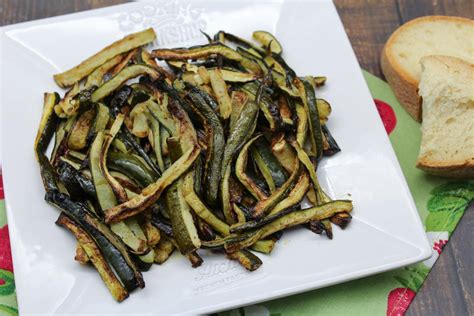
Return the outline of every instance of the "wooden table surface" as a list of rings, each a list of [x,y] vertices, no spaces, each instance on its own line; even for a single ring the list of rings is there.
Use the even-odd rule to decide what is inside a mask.
[[[379,61],[380,56],[384,43],[392,32],[403,23],[417,17],[427,15],[453,15],[474,18],[473,9],[474,1],[469,0],[334,0],[361,67],[382,78]],[[470,209],[465,215],[410,308],[407,315],[474,315],[474,253],[473,249],[474,231],[474,211],[472,204]],[[0,26],[59,15],[128,2],[127,0],[0,0]]]

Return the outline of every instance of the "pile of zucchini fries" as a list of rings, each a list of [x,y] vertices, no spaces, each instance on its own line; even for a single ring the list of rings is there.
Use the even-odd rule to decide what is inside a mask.
[[[323,157],[335,154],[340,150],[325,124],[332,109],[327,101],[315,97],[315,90],[326,82],[324,77],[298,77],[283,59],[281,46],[274,36],[264,31],[253,32],[254,43],[220,30],[206,45],[187,48],[146,50],[145,46],[154,41],[156,35],[151,28],[117,41],[70,70],[53,76],[58,86],[69,89],[62,99],[58,93],[45,93],[43,113],[35,142],[35,151],[46,193],[45,200],[61,210],[57,224],[69,230],[77,239],[76,260],[94,265],[114,298],[122,302],[135,287],[144,288],[142,272],[148,270],[153,263],[162,264],[176,248],[195,268],[203,262],[197,250],[205,249],[224,254],[252,272],[263,263],[252,251],[270,254],[284,229],[298,225],[332,238],[331,222],[343,228],[351,221],[352,202],[345,200],[331,200],[320,187],[316,173],[317,165]],[[301,211],[300,203],[306,197],[314,206]],[[54,146],[50,156],[45,154],[54,136]]]

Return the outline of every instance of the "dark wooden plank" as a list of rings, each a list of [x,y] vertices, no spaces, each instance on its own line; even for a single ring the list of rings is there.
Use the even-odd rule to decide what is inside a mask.
[[[131,0],[0,0],[0,26],[23,22],[38,19],[60,15],[98,8],[129,2]]]
[[[474,253],[472,250],[472,242],[474,239],[474,231],[472,228],[474,224],[474,205],[471,205],[470,209],[466,212],[461,221],[429,275],[410,307],[406,315],[408,316],[423,315],[474,315],[474,271],[473,267],[474,259]]]
[[[383,78],[379,63],[380,56],[385,42],[393,31],[400,25],[400,20],[398,15],[397,4],[395,0],[382,0],[378,1],[364,0],[334,0],[337,9],[355,52],[361,67],[378,76]]]
[[[431,0],[397,0],[399,7],[399,11],[403,22],[405,22],[418,17],[428,15],[448,15],[465,17],[473,19],[474,14],[473,10],[474,8],[474,1],[470,0],[439,0],[435,1]]]
[[[445,249],[430,273],[428,278],[418,293],[410,307],[407,315],[474,315],[474,271],[472,245],[474,234],[471,223],[474,219],[474,209],[471,205],[470,210],[466,213]],[[472,19],[474,15],[473,8],[474,4],[473,0],[416,0],[397,0],[400,17],[403,23],[421,16],[432,15],[449,15],[466,17]]]

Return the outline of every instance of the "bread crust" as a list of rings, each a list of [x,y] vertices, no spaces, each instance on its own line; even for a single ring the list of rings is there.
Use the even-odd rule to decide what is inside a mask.
[[[417,24],[423,23],[427,21],[445,21],[474,24],[474,21],[466,18],[446,16],[426,16],[412,20],[399,27],[388,39],[383,49],[381,57],[381,66],[383,74],[394,92],[395,95],[400,103],[406,110],[416,121],[421,122],[422,120],[422,115],[421,98],[418,94],[418,87],[419,81],[404,70],[402,66],[395,59],[392,48],[394,42],[400,34],[404,32],[405,29],[410,28]]]
[[[465,178],[470,179],[474,178],[474,159],[467,161],[463,163],[446,161],[447,162],[434,162],[423,158],[419,158],[416,167],[429,173],[432,174],[444,177],[455,178]]]

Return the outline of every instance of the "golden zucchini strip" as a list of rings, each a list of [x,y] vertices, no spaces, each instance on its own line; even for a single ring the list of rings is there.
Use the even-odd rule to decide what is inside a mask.
[[[268,236],[278,231],[315,220],[321,220],[329,218],[335,214],[342,212],[351,212],[353,207],[351,201],[341,200],[337,200],[322,205],[302,210],[289,213],[267,224],[256,231],[244,235],[232,236],[227,237],[225,243],[225,249],[230,252],[234,252],[249,247],[259,240]]]
[[[148,100],[144,102],[149,111],[151,115],[173,135],[177,134],[176,133],[175,121],[171,114],[167,108],[169,100],[168,96],[164,95],[160,103],[158,103],[153,100]]]
[[[262,136],[261,134],[256,136],[247,142],[242,149],[239,154],[237,158],[235,167],[236,171],[236,175],[238,179],[251,194],[258,200],[262,200],[267,198],[267,196],[249,176],[245,172],[248,158],[249,150],[252,145],[258,138]]]
[[[161,130],[159,122],[151,113],[148,113],[147,117],[150,125],[150,128],[148,136],[149,136],[149,141],[155,153],[157,163],[160,170],[162,173],[165,169],[165,168],[161,147],[161,141],[160,130]]]
[[[279,109],[280,107],[280,113],[284,123],[288,125],[289,125],[293,126],[294,124],[291,111],[286,96],[282,94],[278,99]]]
[[[151,57],[164,60],[181,60],[196,59],[205,58],[215,54],[220,55],[229,59],[234,60],[239,62],[244,59],[239,53],[232,49],[226,46],[219,44],[215,44],[211,45],[199,46],[187,49],[185,48],[171,49],[159,49],[151,51]]]
[[[316,201],[310,201],[314,204],[318,205],[322,202],[326,202],[330,201],[329,197],[324,193],[320,186],[319,181],[317,178],[316,167],[311,160],[308,155],[303,148],[299,146],[297,142],[291,139],[290,143],[296,151],[298,158],[307,170],[313,183],[313,187],[315,192]],[[311,192],[311,187],[310,190]]]
[[[223,119],[227,119],[231,114],[232,110],[231,100],[227,92],[227,87],[225,82],[219,69],[215,69],[209,72],[210,80],[211,85],[217,100],[219,104],[219,110],[221,115]]]
[[[248,96],[245,92],[239,91],[233,91],[231,97],[231,101],[232,111],[230,117],[230,119],[229,130],[233,130],[235,125],[239,118],[243,109],[248,101]]]
[[[109,131],[105,133],[104,140],[100,151],[99,158],[99,168],[103,176],[111,188],[115,196],[119,203],[123,203],[128,199],[127,194],[122,186],[110,173],[107,167],[106,162],[108,151],[112,142],[119,131],[124,121],[124,115],[120,113],[117,116]]]
[[[191,211],[183,196],[183,179],[180,178],[168,188],[165,194],[165,198],[169,216],[173,230],[176,243],[180,252],[184,255],[188,255],[196,250],[200,248],[201,244]],[[178,139],[173,137],[169,139],[170,157],[173,162],[180,158],[182,151]]]
[[[254,206],[253,213],[253,217],[256,219],[263,217],[265,215],[285,197],[290,191],[294,185],[300,171],[300,165],[298,160],[295,160],[292,173],[288,179],[284,182],[282,186],[276,189],[268,198],[261,200]]]
[[[103,130],[96,135],[95,139],[92,144],[90,151],[89,158],[89,162],[93,181],[100,207],[104,210],[114,206],[117,204],[117,201],[113,190],[108,183],[102,172],[100,168],[100,154],[104,141],[105,136]]]
[[[97,68],[116,56],[133,49],[142,46],[151,42],[157,37],[152,27],[143,31],[131,34],[118,41],[115,42],[94,55],[90,57],[73,68],[65,72],[54,75],[54,79],[59,86],[63,88],[73,85],[91,73]]]
[[[148,51],[144,49],[142,49],[141,54],[142,61],[147,65],[155,69],[162,74],[168,79],[172,81],[176,80],[175,79],[175,75],[166,70],[158,65],[154,59],[153,59]]]
[[[197,72],[201,78],[203,82],[203,84],[209,84],[210,82],[210,77],[209,73],[205,67],[204,66],[200,66],[199,68],[198,66]],[[222,71],[221,74],[222,76]]]
[[[295,102],[296,108],[296,114],[298,119],[297,128],[297,135],[296,133],[297,142],[299,146],[303,147],[305,143],[307,137],[308,127],[308,116],[306,111],[304,107],[301,103],[297,102]]]
[[[88,264],[90,261],[89,256],[88,258],[87,254],[84,249],[79,242],[76,245],[76,253],[74,259],[80,263],[81,264]]]
[[[154,183],[145,188],[139,195],[122,204],[110,208],[105,211],[105,219],[106,223],[114,223],[137,214],[149,207],[158,200],[164,190],[188,170],[200,153],[200,148],[196,146],[190,149],[186,152],[162,174],[162,176]]]
[[[63,99],[61,99],[54,109],[57,116],[64,118],[72,116],[77,113],[77,110],[80,104],[79,104],[78,100],[73,99],[75,98],[80,91],[80,88],[78,83],[76,83],[65,95]]]
[[[164,263],[170,256],[174,250],[175,248],[174,244],[172,242],[166,235],[162,234],[162,236],[159,242],[155,248],[154,249],[155,256],[154,258],[154,262],[160,264]]]
[[[317,98],[316,100],[319,117],[321,124],[325,124],[328,120],[328,118],[332,110],[330,103],[326,101],[327,100],[321,98]]]
[[[219,233],[225,236],[229,235],[229,226],[224,222],[217,217],[201,200],[197,195],[194,190],[194,175],[192,172],[188,172],[185,176],[183,184],[183,194],[186,201],[189,205],[199,217],[207,223],[215,230]]]
[[[254,271],[259,268],[262,264],[262,261],[256,256],[249,251],[245,249],[243,249],[243,250],[230,253],[227,253],[227,258],[237,261],[245,268],[250,271]]]
[[[276,241],[271,239],[266,239],[268,240],[260,240],[258,241],[250,247],[253,250],[262,253],[267,254],[271,253],[274,247],[275,247]]]
[[[92,145],[90,152],[89,161],[91,169],[92,177],[100,207],[104,210],[117,205],[117,199],[115,192],[119,193],[119,188],[123,189],[116,179],[114,178],[107,172],[107,177],[104,173],[105,158],[103,150],[106,140],[110,142],[109,134],[106,135],[105,132],[99,132],[96,137]],[[116,235],[120,237],[126,245],[136,253],[141,254],[147,250],[146,241],[147,240],[139,239],[127,225],[123,222],[118,222],[111,225],[110,228]],[[113,126],[115,132],[121,127],[121,117],[123,121],[123,116],[119,115]],[[127,199],[126,193],[122,192],[117,195],[123,200]],[[111,179],[114,187],[111,184]]]
[[[125,55],[117,55],[98,67],[88,76],[84,85],[84,89],[91,88],[89,87],[96,86],[100,86],[102,83],[104,75],[108,72],[123,60],[124,56]]]
[[[70,133],[67,140],[68,148],[74,150],[80,150],[84,148],[87,144],[87,139],[90,130],[93,124],[96,114],[94,109],[90,109],[81,114],[78,118],[74,124]]]
[[[147,216],[145,217],[144,230],[147,240],[147,244],[151,247],[155,247],[159,242],[161,238],[161,235],[160,230],[153,225],[152,224],[149,217]]]
[[[68,217],[63,212],[55,223],[67,229],[72,233],[73,233],[81,247],[87,255],[90,260],[99,273],[102,279],[112,295],[119,303],[128,297],[128,293],[114,273],[101,253],[93,238]]]
[[[237,224],[241,224],[246,222],[246,219],[244,211],[236,204],[234,202],[232,205],[232,208],[237,217]]]
[[[160,75],[156,70],[148,66],[144,65],[133,65],[123,69],[123,70],[110,80],[93,92],[91,99],[92,102],[98,102],[121,86],[124,83],[130,79],[134,78],[141,75],[148,75],[154,80],[158,79]]]
[[[256,74],[252,73],[248,73],[235,71],[224,69],[220,69],[221,75],[224,81],[229,82],[236,82],[240,83],[252,81],[257,79],[258,77]]]
[[[310,180],[309,176],[307,172],[302,172],[296,184],[286,198],[281,201],[269,212],[268,216],[276,214],[298,203],[303,199],[305,195],[308,190],[310,184]]]
[[[326,81],[327,81],[327,77],[323,76],[315,76],[313,77],[312,78],[312,82],[315,87],[320,87],[324,85],[325,85]]]
[[[291,173],[295,159],[297,159],[295,152],[285,139],[285,134],[280,134],[280,135],[272,139],[271,149],[273,153],[282,166],[287,172]]]
[[[146,240],[143,238],[139,238],[134,232],[128,225],[128,224],[123,221],[111,224],[110,229],[130,248],[132,253],[138,254],[142,254],[146,253],[149,249],[147,246]]]
[[[136,49],[131,50],[127,53],[126,53],[124,58],[111,70],[109,75],[112,77],[113,77],[116,75],[126,67],[130,62],[133,57],[137,54],[138,48],[134,48]]]
[[[163,49],[159,49],[151,51],[151,57],[163,60],[178,60],[199,59],[208,57],[212,55],[220,55],[228,59],[236,61],[241,63],[243,67],[244,67],[252,72],[257,74],[261,72],[261,69],[257,63],[243,56],[236,51],[224,45],[218,43],[214,44],[201,46],[196,46],[191,48]]]

